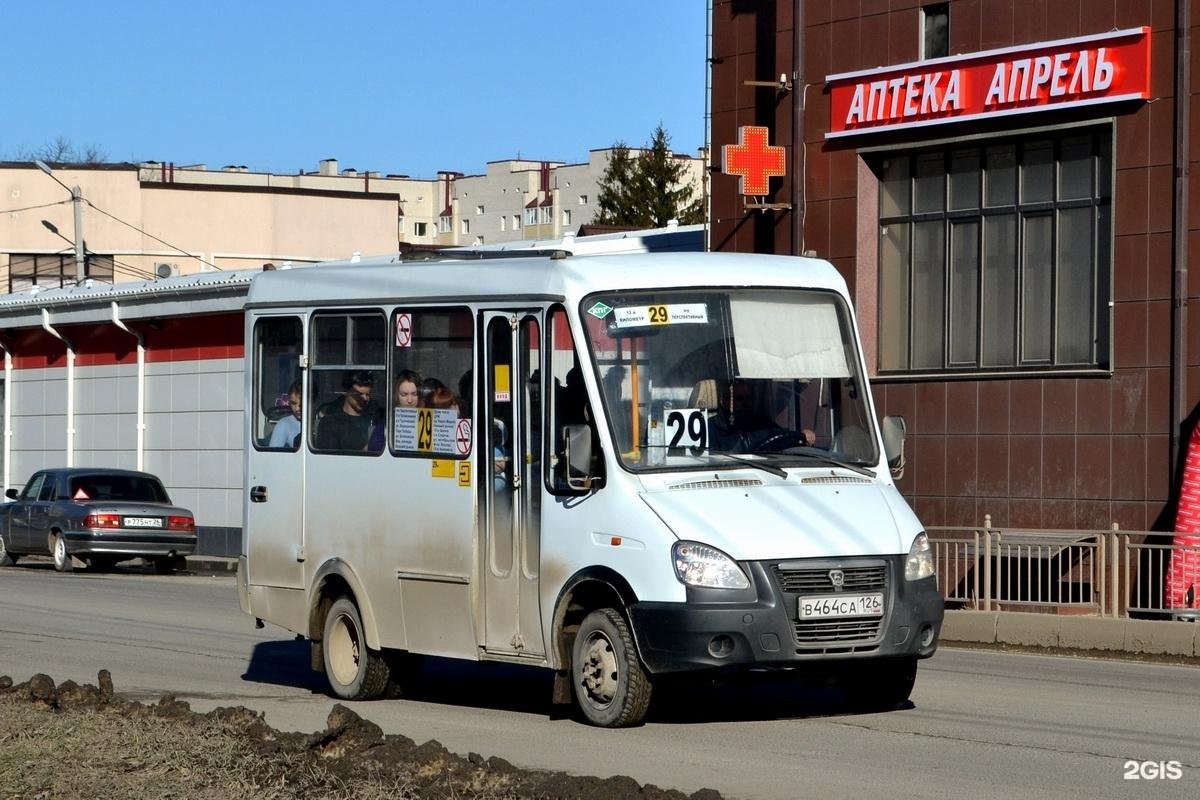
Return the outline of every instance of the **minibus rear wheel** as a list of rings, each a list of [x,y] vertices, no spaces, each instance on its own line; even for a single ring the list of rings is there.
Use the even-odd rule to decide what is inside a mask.
[[[643,720],[649,707],[652,686],[650,678],[639,661],[631,633],[623,615],[611,608],[602,608],[589,613],[580,624],[572,649],[572,680],[577,704],[588,722],[598,726],[612,728],[639,725]]]
[[[381,697],[388,686],[389,668],[381,653],[371,650],[367,645],[361,615],[354,601],[343,595],[330,605],[325,617],[322,647],[326,675],[332,691],[337,697],[347,700],[366,700]]]

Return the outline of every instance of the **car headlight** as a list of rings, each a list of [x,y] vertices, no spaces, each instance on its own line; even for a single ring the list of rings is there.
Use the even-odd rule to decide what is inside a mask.
[[[932,551],[926,533],[921,533],[914,539],[906,560],[905,571],[906,580],[916,580],[931,577],[934,573],[934,564]]]
[[[672,553],[675,572],[680,581],[687,585],[699,587],[714,588],[743,589],[750,587],[748,578],[734,560],[719,550],[696,542],[678,541],[673,546]]]

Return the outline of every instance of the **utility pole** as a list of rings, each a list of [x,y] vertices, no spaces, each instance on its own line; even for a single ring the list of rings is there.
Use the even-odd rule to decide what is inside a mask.
[[[84,240],[83,235],[82,210],[83,201],[80,186],[68,187],[55,176],[50,166],[41,160],[35,160],[35,165],[58,184],[69,191],[72,197],[74,216],[75,277],[76,285],[82,285],[86,277]]]
[[[86,276],[84,242],[82,232],[82,199],[80,187],[76,186],[71,189],[74,215],[74,232],[75,266],[76,285],[83,285]]]

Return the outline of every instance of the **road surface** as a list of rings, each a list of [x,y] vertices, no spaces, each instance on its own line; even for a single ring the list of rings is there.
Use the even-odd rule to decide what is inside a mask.
[[[548,672],[533,669],[432,660],[426,664],[422,692],[417,699],[350,704],[389,733],[402,733],[420,742],[436,738],[454,752],[500,756],[516,764],[603,776],[618,774],[687,792],[710,786],[733,798],[885,797],[891,798],[1200,797],[1200,667],[945,649],[923,664],[909,708],[885,713],[845,714],[816,692],[779,684],[676,689],[656,705],[646,726],[613,732],[586,727],[550,706]],[[20,681],[39,671],[61,680],[95,683],[98,669],[109,668],[118,691],[143,700],[171,691],[201,712],[222,705],[244,705],[264,711],[269,724],[287,730],[319,731],[334,701],[322,693],[322,678],[308,671],[307,645],[279,628],[258,629],[240,612],[232,576],[158,576],[126,570],[107,574],[57,574],[45,563],[0,568],[0,672]],[[1179,762],[1180,778],[1129,779],[1130,762]]]

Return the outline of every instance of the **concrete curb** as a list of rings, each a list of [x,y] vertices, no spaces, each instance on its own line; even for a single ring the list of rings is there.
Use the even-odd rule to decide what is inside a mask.
[[[1144,620],[1011,612],[992,612],[951,610],[946,612],[940,638],[946,642],[1001,644],[1035,647],[1085,650],[1123,651],[1131,653],[1200,657],[1200,624],[1177,621]]]
[[[188,571],[200,572],[226,572],[233,573],[237,571],[238,559],[213,556],[195,555],[186,557]]]

